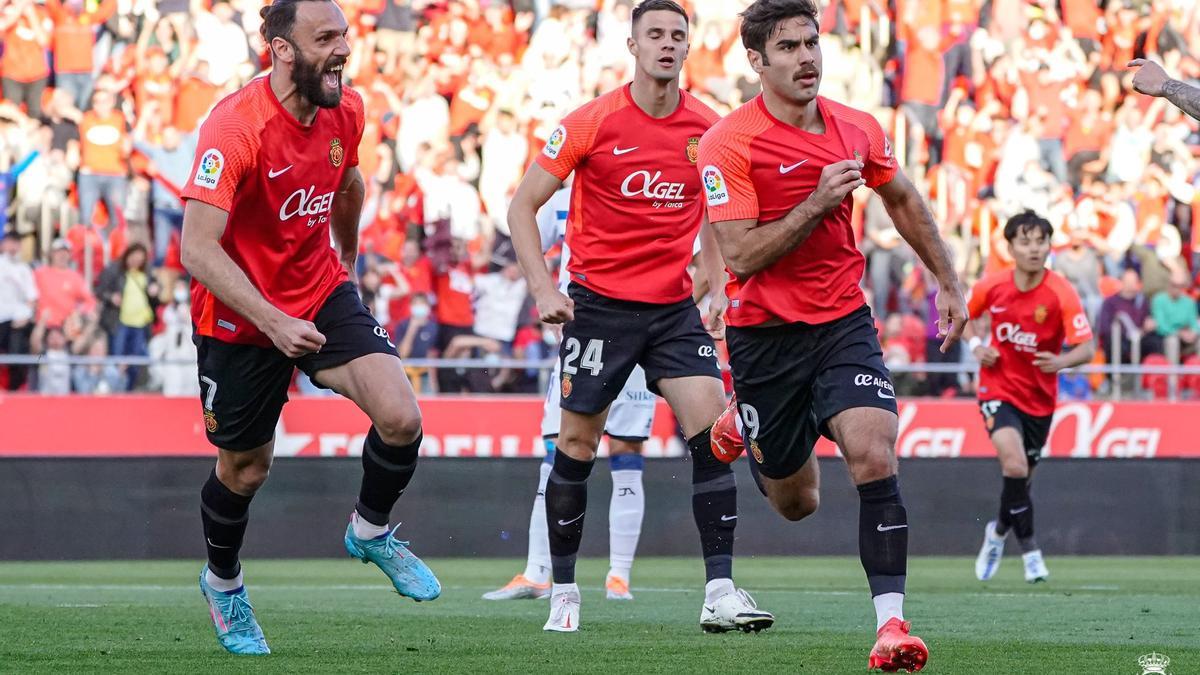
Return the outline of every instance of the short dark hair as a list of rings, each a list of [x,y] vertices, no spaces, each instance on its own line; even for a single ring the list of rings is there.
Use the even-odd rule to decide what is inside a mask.
[[[1035,231],[1040,231],[1045,239],[1050,239],[1053,233],[1053,226],[1048,220],[1031,210],[1026,210],[1009,219],[1006,224],[1004,230],[1005,239],[1010,243],[1020,234]]]
[[[742,20],[740,32],[742,41],[745,48],[756,51],[765,56],[767,42],[776,31],[778,26],[782,21],[796,17],[808,18],[819,29],[819,15],[817,5],[811,0],[755,0],[740,16]]]
[[[260,13],[263,22],[260,28],[260,32],[268,46],[275,37],[280,37],[292,43],[292,35],[297,7],[301,2],[318,1],[328,2],[332,0],[273,0],[271,3],[261,8]]]
[[[678,14],[690,21],[690,17],[681,5],[674,0],[644,0],[633,9],[631,25],[635,27],[645,13],[653,11],[670,11]]]

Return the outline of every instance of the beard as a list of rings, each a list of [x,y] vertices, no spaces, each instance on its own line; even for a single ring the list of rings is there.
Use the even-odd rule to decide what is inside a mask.
[[[322,86],[326,68],[337,65],[337,58],[326,64],[319,64],[314,61],[310,61],[301,54],[299,49],[295,49],[296,59],[292,73],[292,80],[301,96],[317,106],[323,108],[335,108],[339,105],[342,98],[341,72],[337,73],[338,79],[338,85],[336,89],[331,91]]]

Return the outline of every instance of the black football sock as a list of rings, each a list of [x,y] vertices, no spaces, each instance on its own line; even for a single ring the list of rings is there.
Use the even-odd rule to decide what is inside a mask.
[[[1021,478],[1003,477],[1003,485],[1001,495],[996,529],[996,533],[1002,537],[1006,536],[1010,529],[1014,528],[1016,521],[1015,516],[1023,513],[1021,510],[1023,506],[1028,506],[1027,478]]]
[[[1005,477],[1001,500],[1001,516],[1006,517],[1023,553],[1038,549],[1034,534],[1034,511],[1030,491],[1028,478],[1015,478]]]
[[[240,495],[230,490],[217,478],[215,468],[201,490],[201,515],[206,543],[209,569],[218,577],[225,579],[235,579],[240,572],[239,553],[248,521],[248,508],[253,497]]]
[[[571,458],[559,448],[555,449],[553,467],[545,490],[545,502],[553,578],[555,584],[569,584],[575,582],[575,565],[582,534],[587,501],[587,480],[593,468],[594,460],[585,462]]]
[[[415,440],[405,446],[392,446],[383,441],[373,425],[366,438],[362,454],[363,476],[356,510],[361,518],[374,525],[385,526],[389,524],[390,512],[410,481],[415,471],[419,449],[423,437],[420,433]]]
[[[860,523],[859,538],[860,558],[868,579],[872,597],[888,593],[905,593],[908,540],[908,525],[906,512],[900,496],[898,479],[896,475],[857,486],[860,496]]]
[[[737,519],[737,502],[736,479],[731,467],[717,459],[711,449],[711,427],[687,440],[692,459],[693,515],[699,531],[707,581],[732,578],[734,535]]]

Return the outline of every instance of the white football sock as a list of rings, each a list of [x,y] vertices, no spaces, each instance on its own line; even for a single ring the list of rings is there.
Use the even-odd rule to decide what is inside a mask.
[[[732,580],[727,578],[717,578],[706,583],[705,590],[705,603],[710,605],[718,599],[724,596],[735,592],[736,588]]]
[[[376,525],[364,519],[355,511],[352,515],[352,526],[355,536],[360,539],[367,540],[376,538],[389,532],[390,528],[386,525]]]
[[[545,502],[545,492],[553,464],[544,461],[540,465],[540,478],[530,517],[527,562],[524,576],[535,584],[544,584],[549,582],[551,571],[551,565]]]
[[[873,601],[877,615],[877,630],[893,618],[903,619],[903,609],[904,593],[885,593],[873,597]]]
[[[643,471],[639,469],[611,471],[613,484],[609,515],[610,543],[610,575],[616,575],[628,583],[641,530],[645,507],[645,497],[643,489]]]
[[[240,570],[236,577],[232,579],[224,579],[214,574],[211,569],[207,569],[205,581],[211,587],[215,590],[222,592],[234,591],[243,586],[243,574]]]
[[[552,597],[564,593],[574,593],[578,598],[579,590],[577,583],[559,584],[555,582],[552,586]]]

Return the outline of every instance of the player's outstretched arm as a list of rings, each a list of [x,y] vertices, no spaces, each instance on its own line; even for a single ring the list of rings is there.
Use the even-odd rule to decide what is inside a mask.
[[[291,317],[269,303],[253,285],[243,271],[229,256],[219,243],[228,221],[228,212],[198,200],[189,200],[185,207],[181,247],[181,260],[190,275],[228,306],[247,319],[268,336],[279,350],[293,358],[319,350],[326,340],[312,323]]]
[[[1126,65],[1130,68],[1138,68],[1132,83],[1135,90],[1146,95],[1165,98],[1195,119],[1200,119],[1200,88],[1190,86],[1178,80],[1171,79],[1161,65],[1153,61],[1142,59],[1135,59]]]
[[[892,180],[875,188],[883,202],[898,231],[914,250],[921,260],[937,279],[939,287],[936,303],[940,316],[938,325],[939,335],[946,337],[940,350],[945,353],[955,341],[959,340],[965,328],[967,319],[966,302],[953,263],[951,254],[939,231],[931,213],[918,192],[902,171],[898,171]]]
[[[838,206],[853,190],[864,184],[862,174],[863,164],[857,160],[846,160],[827,165],[823,170],[817,187],[810,196],[778,220],[762,225],[756,219],[733,220],[713,223],[722,255],[730,271],[741,281],[769,267],[803,243],[832,210]]]
[[[332,214],[331,230],[334,242],[339,252],[340,260],[352,280],[356,280],[356,266],[358,247],[359,222],[365,195],[365,185],[360,170],[357,166],[348,168],[343,177],[342,184],[335,194],[332,205]]]
[[[511,202],[508,213],[508,222],[513,244],[531,294],[536,303],[541,321],[548,323],[564,323],[573,319],[573,302],[558,290],[543,258],[541,235],[536,219],[537,211],[548,202],[563,182],[534,162],[525,174]]]

